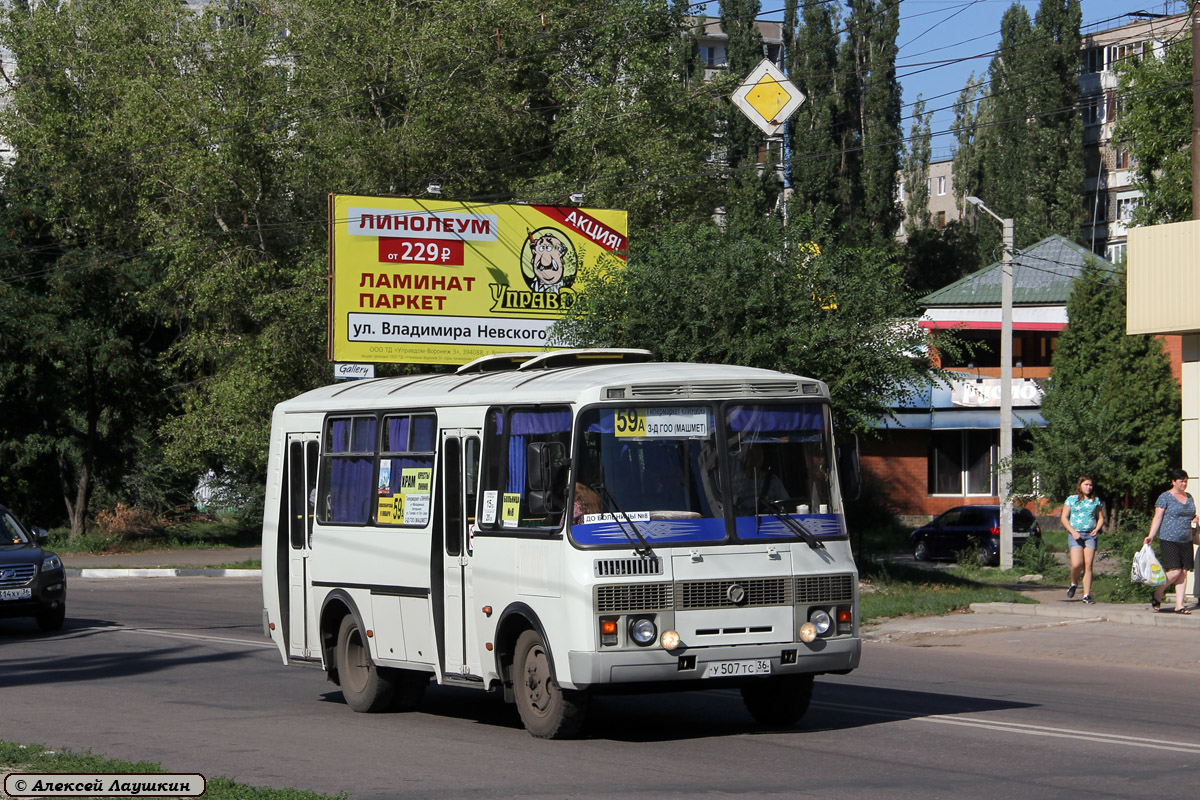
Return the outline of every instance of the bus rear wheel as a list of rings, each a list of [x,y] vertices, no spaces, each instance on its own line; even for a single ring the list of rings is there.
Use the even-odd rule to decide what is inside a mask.
[[[584,692],[561,689],[554,679],[546,646],[537,632],[530,630],[522,633],[517,641],[512,669],[515,699],[522,722],[530,734],[539,738],[554,739],[571,738],[579,732],[586,712],[587,696]]]
[[[368,650],[359,626],[352,615],[346,615],[340,624],[336,648],[336,658],[339,683],[346,703],[357,712],[375,713],[386,710],[392,703],[395,692],[394,684],[383,675],[370,661]]]
[[[747,684],[741,689],[742,698],[747,709],[757,722],[765,726],[778,727],[793,725],[803,717],[809,707],[813,692],[814,674],[771,677],[760,679]]]

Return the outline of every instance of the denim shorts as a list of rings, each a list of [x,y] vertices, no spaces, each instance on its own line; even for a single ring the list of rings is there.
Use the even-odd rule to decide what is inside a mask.
[[[1080,532],[1080,537],[1078,540],[1073,536],[1068,533],[1068,538],[1067,540],[1069,549],[1078,549],[1089,548],[1096,551],[1097,545],[1097,535],[1093,532],[1084,533]]]

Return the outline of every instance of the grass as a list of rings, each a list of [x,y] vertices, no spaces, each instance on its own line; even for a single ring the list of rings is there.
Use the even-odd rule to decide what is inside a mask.
[[[89,751],[78,753],[65,750],[51,750],[41,745],[26,745],[0,740],[0,774],[17,773],[50,773],[92,775],[107,773],[161,774],[165,772],[158,764],[151,762],[131,762],[111,759],[93,754]],[[324,795],[292,788],[281,789],[256,787],[237,783],[225,777],[207,778],[204,799],[212,800],[345,800],[346,794]]]
[[[175,523],[144,535],[122,536],[93,531],[71,540],[66,529],[51,530],[50,548],[63,554],[98,554],[133,553],[157,550],[215,549],[257,547],[261,542],[261,531],[247,529],[230,520],[192,520]]]
[[[938,616],[965,610],[973,603],[992,602],[1037,603],[1006,586],[994,584],[960,570],[935,570],[898,563],[875,562],[859,575],[865,588],[860,597],[860,616],[864,621],[905,616]],[[1011,584],[1013,578],[1012,573],[1002,573]]]

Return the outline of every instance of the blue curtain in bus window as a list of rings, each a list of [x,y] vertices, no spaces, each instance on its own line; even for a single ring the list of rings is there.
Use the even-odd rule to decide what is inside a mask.
[[[435,448],[435,417],[427,415],[413,417],[413,432],[412,443],[409,449],[415,452],[433,452]]]
[[[410,422],[410,418],[406,416],[389,418],[387,424],[386,439],[383,450],[389,452],[400,452],[408,450],[408,445]]]
[[[371,501],[374,495],[372,482],[374,462],[373,455],[376,425],[376,420],[371,417],[331,421],[331,454],[347,451],[366,454],[361,456],[333,456],[330,460],[330,479],[327,518],[333,522],[363,524],[369,519]]]
[[[738,406],[730,409],[728,415],[729,429],[734,432],[751,431],[763,432],[818,431],[823,429],[822,407],[818,405],[810,406],[792,406],[776,408]]]

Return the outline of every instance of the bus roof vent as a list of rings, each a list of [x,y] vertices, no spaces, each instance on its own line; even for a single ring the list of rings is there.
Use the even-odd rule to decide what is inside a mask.
[[[514,370],[535,357],[536,353],[521,352],[523,353],[505,353],[486,355],[469,362],[461,366],[456,370],[456,374],[468,374]]]
[[[653,355],[649,350],[617,348],[589,348],[585,349],[566,349],[540,354],[524,362],[518,368],[523,371],[545,369],[601,365],[599,364],[643,363],[653,361]]]
[[[663,571],[663,561],[655,556],[647,558],[621,558],[597,559],[594,563],[595,577],[601,578],[612,577],[624,577],[644,575],[661,575]]]

